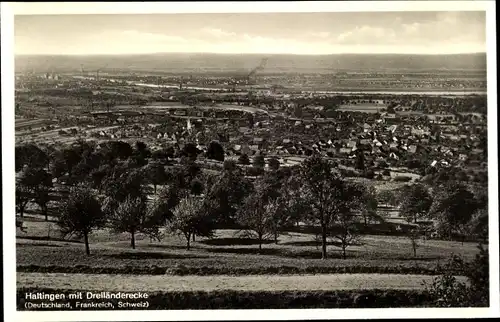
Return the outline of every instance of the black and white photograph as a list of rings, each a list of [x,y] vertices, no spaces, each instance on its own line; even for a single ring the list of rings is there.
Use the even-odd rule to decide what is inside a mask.
[[[238,3],[191,3],[194,12],[173,10],[175,3],[157,3],[163,10],[144,12],[152,3],[102,5],[87,3],[87,12],[76,3],[2,3],[2,151],[4,260],[10,273],[3,295],[18,320],[81,319],[110,319],[144,318],[159,311],[198,312],[197,318],[207,319],[210,313],[237,310],[232,319],[243,319],[248,312],[259,311],[261,318],[276,319],[280,313],[268,316],[264,310],[321,309],[324,318],[347,318],[341,309],[369,318],[395,308],[412,309],[412,314],[396,311],[404,317],[453,313],[450,308],[474,308],[465,315],[498,316],[498,211],[496,99],[495,4],[491,1],[422,2],[366,1],[366,11],[361,4],[325,4],[325,10],[310,11],[323,2],[273,2],[266,12],[266,2],[248,3],[239,10]]]

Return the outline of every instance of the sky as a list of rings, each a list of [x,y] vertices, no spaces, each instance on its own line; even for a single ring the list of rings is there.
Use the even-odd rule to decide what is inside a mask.
[[[126,14],[102,15],[16,15],[14,19],[15,55],[51,54],[82,55],[105,54],[139,54],[175,52],[180,53],[232,53],[304,54],[373,53],[438,54],[486,52],[486,24],[485,12],[339,12],[305,13],[171,14],[154,14],[132,15]]]

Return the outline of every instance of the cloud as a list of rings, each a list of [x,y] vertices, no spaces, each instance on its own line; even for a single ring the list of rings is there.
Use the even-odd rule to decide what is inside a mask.
[[[311,36],[321,38],[327,38],[331,35],[330,34],[329,32],[313,32],[312,31]]]
[[[471,48],[481,48],[480,51],[486,50],[486,38],[484,22],[480,19],[475,21],[471,19],[470,15],[458,12],[441,12],[435,14],[434,18],[429,20],[411,21],[400,19],[395,23],[384,25],[370,25],[358,26],[340,33],[336,38],[337,45],[371,45],[375,46],[384,45],[402,46],[408,48],[419,46],[424,50],[430,50],[431,47],[436,48],[440,46],[454,52],[460,48],[464,49],[466,44]],[[465,49],[466,52],[470,51]]]
[[[349,31],[339,34],[337,38],[337,42],[343,44],[369,44],[380,43],[381,41],[388,42],[392,42],[395,35],[394,29],[385,28],[381,27],[374,27],[365,25],[361,27],[357,27]]]
[[[462,17],[459,12],[446,12],[437,14],[435,20],[420,23],[416,22],[407,24],[402,24],[398,33],[398,37],[401,41],[405,40],[410,43],[417,43],[423,45],[446,44],[455,47],[456,43],[465,44],[474,44],[474,46],[482,45],[486,48],[486,37],[484,24],[471,21],[467,21],[467,16]]]
[[[22,33],[17,30],[15,49],[17,53],[67,53],[71,54],[86,53],[123,53],[184,52],[245,53],[284,53],[301,54],[366,53],[388,52],[397,53],[449,53],[486,51],[486,37],[484,17],[462,13],[431,13],[422,18],[418,14],[393,16],[389,19],[365,19],[357,26],[353,18],[352,23],[330,23],[312,24],[308,28],[296,26],[293,21],[289,25],[276,23],[275,27],[264,25],[258,27],[238,24],[232,21],[232,25],[242,32],[234,32],[232,28],[214,25],[212,20],[208,23],[180,25],[176,28],[168,27],[145,30],[130,24],[122,28],[115,26],[111,29],[99,28],[92,32],[63,32],[56,38],[58,30],[38,35],[32,31]],[[44,29],[32,27],[32,30]]]
[[[219,38],[233,36],[237,35],[236,34],[236,33],[228,31],[225,31],[221,29],[217,28],[213,28],[205,27],[206,28],[202,28],[201,31],[212,36]]]
[[[182,37],[169,35],[165,34],[156,33],[142,32],[134,30],[126,30],[121,32],[122,36],[129,40],[133,40],[134,42],[149,43],[162,43],[179,42],[184,43],[188,40]]]
[[[421,24],[416,22],[414,23],[408,24],[404,24],[403,23],[402,28],[405,33],[410,35],[418,33],[421,27]]]

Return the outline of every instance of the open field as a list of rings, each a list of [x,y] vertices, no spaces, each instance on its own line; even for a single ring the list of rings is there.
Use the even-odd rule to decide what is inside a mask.
[[[386,105],[382,104],[343,104],[345,105],[340,105],[338,108],[339,111],[362,112],[367,113],[376,113],[383,109],[387,107]]]
[[[250,106],[244,106],[225,104],[219,104],[215,105],[205,105],[197,107],[198,109],[205,110],[232,110],[243,111],[251,113],[255,113],[259,112],[267,114],[268,111],[258,108]],[[171,109],[188,108],[189,106],[181,104],[172,105],[168,104],[161,104],[161,102],[155,102],[153,103],[142,107],[142,108],[165,109]]]
[[[423,288],[423,282],[432,283],[433,276],[417,275],[371,274],[294,275],[282,276],[277,275],[241,276],[174,276],[156,275],[152,276],[142,275],[73,274],[49,273],[17,273],[17,287],[33,287],[63,289],[119,291],[125,292],[142,291],[154,292],[159,291],[175,292],[182,291],[214,291],[218,290],[257,291],[288,291],[299,290],[303,291],[334,290],[391,289],[414,290]],[[466,282],[466,278],[458,277],[458,280]]]
[[[47,119],[30,119],[16,118],[15,123],[15,130],[18,131],[25,130],[29,128],[33,128],[46,126],[47,125],[52,124],[52,121],[51,121]]]
[[[84,244],[79,240],[63,240],[59,234],[55,223],[25,221],[27,233],[17,232],[17,264],[19,272],[40,272],[122,274],[219,275],[229,274],[236,275],[264,274],[349,273],[392,273],[415,274],[439,274],[438,265],[444,264],[452,253],[458,254],[470,259],[477,253],[476,244],[433,240],[422,241],[417,253],[417,257],[413,258],[410,242],[406,237],[365,235],[359,244],[347,248],[347,259],[341,259],[341,249],[332,242],[328,247],[329,259],[323,261],[313,234],[291,232],[279,237],[279,242],[265,241],[260,252],[256,240],[242,238],[237,230],[218,230],[214,239],[197,238],[189,251],[185,249],[185,240],[175,235],[168,235],[160,242],[153,242],[139,234],[136,238],[136,250],[131,249],[129,245],[129,236],[125,234],[114,235],[105,229],[96,232],[90,236],[91,256],[84,255]]]

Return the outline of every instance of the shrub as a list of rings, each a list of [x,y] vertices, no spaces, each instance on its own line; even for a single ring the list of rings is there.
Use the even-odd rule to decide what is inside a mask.
[[[386,168],[390,165],[384,160],[382,160],[378,162],[378,167],[382,168]]]
[[[251,166],[246,169],[246,172],[247,176],[258,176],[264,173],[264,169],[259,167]]]
[[[85,265],[65,266],[61,266],[17,265],[16,272],[57,273],[102,274],[122,274],[126,275],[130,274],[141,275],[198,275],[202,276],[213,275],[256,275],[279,274],[387,274],[412,274],[435,275],[443,273],[442,268],[412,266],[408,267],[402,266],[365,266],[361,265],[351,266],[315,266],[307,267],[285,266],[265,266],[259,267],[237,268],[225,266],[214,266],[206,267],[188,266],[177,264],[177,265],[165,267],[156,265],[139,267],[135,266],[107,267],[94,267]]]
[[[364,177],[368,179],[373,179],[375,176],[375,174],[373,170],[371,169],[367,170],[364,173]]]
[[[427,285],[426,290],[433,300],[435,306],[442,307],[485,307],[489,306],[489,262],[488,253],[480,243],[479,248],[480,251],[472,262],[466,263],[460,256],[453,256],[445,266],[446,270],[444,274],[438,277],[429,285]],[[463,274],[468,277],[469,285],[457,281],[453,274]]]
[[[395,178],[394,176],[394,181],[399,182],[407,182],[411,181],[412,178],[407,176],[396,176]]]

